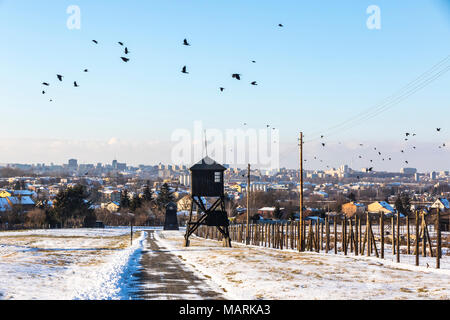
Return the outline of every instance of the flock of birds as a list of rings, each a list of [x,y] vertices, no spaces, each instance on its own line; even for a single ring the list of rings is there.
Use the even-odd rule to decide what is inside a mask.
[[[378,157],[380,161],[391,161],[393,160],[392,156],[388,155],[384,155],[377,147],[372,147]],[[418,134],[407,132],[406,131],[404,141],[410,141],[410,137],[414,137]],[[373,172],[375,167],[371,166],[365,168],[365,173]],[[440,149],[446,147],[446,143],[442,143],[442,144],[437,147]],[[317,156],[313,156],[313,159],[319,161],[323,163],[323,160],[319,159]],[[325,149],[327,145],[325,142],[321,142],[321,146]],[[372,158],[373,159],[368,159],[371,165],[377,159]],[[400,149],[400,153],[405,154],[406,148]],[[436,132],[439,133],[442,131],[442,128],[436,128]],[[364,159],[363,155],[359,154],[357,159]],[[414,150],[418,150],[415,145],[409,146]],[[404,160],[404,164],[409,164],[409,160]],[[323,139],[326,137],[322,134],[319,138]],[[364,144],[360,143],[359,146],[364,148]],[[305,159],[302,161],[306,162],[309,160]],[[325,167],[330,168],[330,166],[328,165]],[[358,180],[361,177],[357,176]]]
[[[56,74],[56,78],[61,82],[63,81],[64,76],[60,74]],[[125,63],[129,61],[130,59],[126,57],[122,56],[119,58]],[[42,82],[42,85],[46,87],[50,87],[50,83],[48,82]],[[130,52],[126,46],[124,49],[124,54],[127,55],[130,53]],[[79,85],[76,80],[74,81],[73,82],[73,87],[77,88]],[[98,45],[98,41],[96,40],[92,40],[92,42],[96,45]],[[123,47],[124,45],[124,43],[120,41],[119,40],[118,44]],[[44,88],[42,91],[42,94],[44,95],[47,93]],[[88,69],[84,69],[83,71],[84,73],[88,73],[89,71]],[[48,100],[51,102],[54,100],[51,98]]]
[[[120,59],[126,63],[131,60],[127,57],[130,52],[123,42],[119,41],[118,43],[121,47],[125,46],[124,51],[125,56],[121,56]],[[383,156],[382,152],[376,149],[377,147],[372,148],[377,152],[377,156],[381,158],[381,161],[392,161],[392,157],[387,155]],[[404,141],[409,141],[411,137],[415,137],[417,135],[414,133],[406,132],[405,135]],[[239,73],[233,73],[231,76],[232,78],[240,81],[243,76]],[[186,65],[181,68],[181,73],[185,74],[189,74],[188,70]],[[192,46],[187,39],[184,39],[182,44],[187,47]],[[366,173],[374,171],[374,166],[369,167],[365,168]],[[56,77],[62,83],[64,76],[60,74],[57,74]],[[42,82],[42,86],[48,87],[50,86],[50,82]],[[72,82],[75,88],[79,87],[79,85],[76,80]],[[319,160],[317,161],[324,162],[317,156],[313,156],[314,160]],[[258,85],[257,81],[253,81],[249,84],[255,86]],[[446,147],[446,143],[442,143],[444,144],[438,146],[439,149]],[[328,145],[324,142],[321,142],[322,147],[324,148]],[[99,45],[97,40],[91,40],[95,45]],[[219,87],[220,92],[222,92],[226,89],[223,87]],[[88,68],[83,70],[84,74],[85,73],[89,72]],[[441,132],[441,128],[436,128],[436,132]],[[405,148],[399,151],[403,154],[405,153]],[[358,159],[363,159],[363,155],[358,155]],[[404,164],[409,164],[409,160],[404,160]],[[326,136],[322,135],[319,138],[323,140]],[[374,163],[374,159],[369,159],[370,163]],[[282,28],[284,25],[280,23],[278,27]],[[417,149],[416,146],[412,146],[413,151]],[[364,144],[360,143],[359,146],[364,148]],[[42,90],[42,94],[46,94],[46,90]],[[255,59],[250,61],[253,63],[256,63]],[[265,127],[270,128],[269,123]],[[245,123],[242,125],[246,126],[249,124]],[[308,161],[307,159],[304,159],[304,163]],[[325,167],[330,168],[330,166],[328,165]],[[50,103],[54,100],[50,99]],[[357,178],[360,179],[359,175]],[[274,130],[276,128],[271,128]]]
[[[241,80],[241,74],[237,73],[235,73],[231,75],[233,79],[240,80]],[[187,65],[183,66],[181,72],[184,74],[190,74],[187,70]],[[125,56],[121,56],[120,58],[123,62],[127,62],[131,60],[129,58]],[[59,81],[62,82],[64,77],[63,75],[57,74],[56,76]],[[183,45],[186,46],[191,46],[187,39],[183,39]],[[50,86],[50,82],[42,82],[42,86],[48,87]],[[124,55],[128,55],[130,51],[125,46],[124,51]],[[249,83],[254,86],[258,85],[257,81],[253,81]],[[73,81],[73,86],[75,87],[79,87],[77,81]],[[92,40],[92,42],[97,46],[99,42],[96,40]],[[123,47],[124,43],[120,41],[119,40],[118,44]],[[225,89],[224,87],[220,87],[219,89],[222,93]],[[45,95],[47,92],[43,89],[41,94]],[[88,68],[83,70],[85,73],[89,72]],[[284,27],[284,25],[282,24],[278,24],[279,27]],[[252,59],[252,63],[256,63],[256,61]],[[54,100],[50,98],[50,103]]]
[[[231,76],[232,78],[240,81],[242,76],[240,73],[233,73]],[[187,70],[187,65],[183,66],[181,72],[184,74],[189,74],[189,72]],[[187,39],[184,39],[183,41],[183,45],[186,46],[191,46],[191,45]],[[253,81],[249,83],[251,84],[249,85],[256,86],[258,85],[257,81]],[[220,92],[222,92],[226,89],[223,87],[219,87]],[[280,23],[279,25],[277,26],[281,28],[285,26],[284,25]],[[256,61],[255,60],[251,60],[252,63],[256,63]]]

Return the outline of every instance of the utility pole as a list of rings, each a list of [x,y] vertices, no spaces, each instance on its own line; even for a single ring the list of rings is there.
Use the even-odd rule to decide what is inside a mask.
[[[251,167],[249,163],[248,165],[247,184],[247,206],[246,229],[246,243],[248,246],[249,242],[249,220],[250,202],[249,200],[250,196],[250,177]]]
[[[304,251],[303,241],[304,243],[303,234],[303,133],[301,132],[300,131],[299,146],[300,169],[299,175],[300,183],[300,197],[299,201],[300,209],[299,224],[300,228],[299,233],[299,247],[300,251]]]

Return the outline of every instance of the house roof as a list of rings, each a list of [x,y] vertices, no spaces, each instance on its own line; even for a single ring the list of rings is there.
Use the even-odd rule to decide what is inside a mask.
[[[35,202],[28,196],[24,196],[20,197],[7,197],[7,198],[12,204],[17,205],[15,204],[26,205],[35,205]]]
[[[448,199],[444,198],[440,198],[438,199],[446,209],[450,209],[450,204]]]
[[[4,212],[10,209],[11,208],[6,198],[0,198],[0,212]]]
[[[225,167],[219,164],[214,160],[207,156],[201,160],[194,165],[190,168],[191,171],[196,170],[206,170],[221,171],[225,171],[226,169]]]

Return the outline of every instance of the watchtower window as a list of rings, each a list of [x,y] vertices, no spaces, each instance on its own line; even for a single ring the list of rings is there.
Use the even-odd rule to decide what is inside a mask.
[[[216,183],[220,183],[221,181],[221,172],[215,172],[214,177],[214,182]]]

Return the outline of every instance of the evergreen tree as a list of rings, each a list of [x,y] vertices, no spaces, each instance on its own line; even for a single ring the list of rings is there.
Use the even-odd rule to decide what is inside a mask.
[[[405,213],[405,210],[403,206],[403,203],[401,195],[398,195],[395,202],[395,207],[398,213]]]
[[[142,206],[142,201],[138,194],[136,193],[133,197],[133,198],[130,203],[130,208],[132,212],[134,212]]]
[[[276,202],[275,207],[274,213],[274,217],[277,219],[281,219],[282,215],[282,213],[280,207],[279,202]]]
[[[68,219],[83,219],[88,215],[92,213],[91,204],[87,199],[88,197],[85,187],[80,185],[76,185],[75,187],[65,189],[59,192],[56,197],[54,201],[54,209],[56,217],[65,225]]]
[[[174,201],[174,196],[169,187],[167,183],[165,183],[161,186],[156,202],[157,200],[157,204],[160,209],[164,209],[167,204]]]
[[[121,209],[125,209],[129,208],[131,203],[129,198],[128,191],[126,188],[121,194],[120,207]]]
[[[408,194],[405,193],[402,197],[401,199],[402,203],[402,206],[404,211],[401,213],[404,213],[406,215],[410,215],[411,213],[411,200]]]
[[[147,202],[149,202],[153,201],[153,194],[150,188],[150,181],[147,181],[146,187],[144,188],[143,195],[143,200]]]

